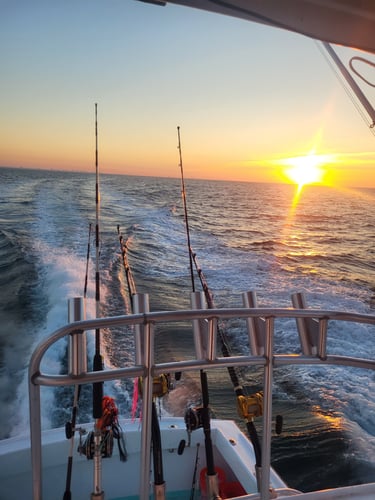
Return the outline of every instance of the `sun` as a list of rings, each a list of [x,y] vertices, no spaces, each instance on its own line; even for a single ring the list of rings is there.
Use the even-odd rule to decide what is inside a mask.
[[[285,175],[301,189],[305,184],[321,183],[323,180],[325,172],[322,167],[328,160],[327,155],[317,155],[313,153],[307,154],[307,155],[289,158],[282,161],[283,165],[287,166],[284,170]]]

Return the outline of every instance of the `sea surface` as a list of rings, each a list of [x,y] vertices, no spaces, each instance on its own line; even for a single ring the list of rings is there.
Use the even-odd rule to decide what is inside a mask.
[[[309,307],[375,313],[375,189],[338,190],[320,186],[305,186],[299,194],[292,185],[185,180],[191,243],[218,307],[242,306],[241,292],[256,289],[260,306],[290,307],[292,292],[305,292]],[[95,174],[0,168],[0,438],[28,433],[27,367],[31,351],[40,340],[67,322],[67,299],[83,295],[89,243],[87,317],[95,317],[95,250],[94,229],[89,236],[90,223],[95,228]],[[272,464],[290,486],[307,491],[318,488],[375,481],[375,374],[352,368],[345,373],[340,367],[280,368],[275,376],[274,412],[284,416],[283,434],[273,438]],[[101,315],[125,314],[130,310],[117,226],[128,243],[128,257],[138,293],[149,293],[151,310],[188,308],[191,284],[180,179],[103,175],[100,179],[100,253]],[[375,354],[375,328],[366,325],[354,329],[348,326],[333,332],[328,345],[336,354],[351,353],[367,357]],[[227,372],[209,374],[210,402],[215,416],[238,419],[233,392]],[[45,428],[63,425],[70,418],[71,391],[45,389],[43,393],[43,424]],[[186,404],[200,402],[199,380],[183,376],[165,401],[161,411],[183,416]],[[115,331],[103,340],[102,350],[107,367],[133,362],[133,340]],[[185,336],[165,332],[157,338],[157,356],[162,360],[182,358],[192,345]],[[105,390],[115,397],[122,416],[129,417],[132,409],[133,380],[106,386]],[[63,344],[52,349],[45,363],[45,370],[63,370],[66,349]],[[297,349],[297,334],[281,327],[277,331],[280,350]],[[246,352],[247,334],[235,327],[227,333],[233,351]],[[79,417],[82,422],[91,419],[91,393],[85,391],[80,402]],[[246,386],[259,390],[259,373],[244,370],[241,375]]]

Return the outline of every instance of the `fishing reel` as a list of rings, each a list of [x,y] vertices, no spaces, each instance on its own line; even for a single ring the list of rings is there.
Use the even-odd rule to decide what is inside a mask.
[[[259,392],[253,394],[249,396],[245,396],[241,395],[237,396],[237,408],[239,416],[247,420],[251,420],[255,418],[263,415],[263,394]]]
[[[107,396],[103,396],[102,401],[102,416],[96,421],[96,430],[89,433],[83,442],[82,437],[83,433],[86,434],[86,431],[82,432],[80,428],[80,439],[77,451],[82,455],[85,455],[87,459],[94,459],[96,449],[100,452],[101,458],[109,458],[113,455],[114,440],[117,440],[120,460],[124,462],[127,460],[127,455],[124,434],[118,421],[118,409],[113,398]]]
[[[191,432],[203,427],[203,422],[202,415],[203,407],[190,407],[186,410],[185,414],[184,419],[186,426],[187,431],[190,436]]]
[[[88,460],[94,459],[95,453],[95,432],[91,430],[84,441],[80,440],[77,451],[82,455],[85,455]],[[111,430],[101,431],[100,453],[102,458],[111,458],[113,451],[113,431]]]
[[[191,441],[191,433],[196,430],[203,427],[203,407],[194,407],[190,406],[185,412],[184,419],[188,436],[188,442],[187,446],[190,447]],[[186,443],[185,439],[182,439],[179,444],[178,449],[178,455],[182,455],[186,446]]]
[[[166,395],[173,387],[170,374],[162,374],[153,378],[153,397],[158,397],[160,398]],[[138,380],[138,388],[141,395],[143,395],[143,380],[141,376]]]
[[[237,407],[240,418],[241,417],[248,421],[252,421],[255,417],[259,417],[263,415],[263,394],[260,392],[253,394],[249,396],[237,396]],[[276,421],[275,430],[277,435],[280,435],[282,433],[283,425],[283,417],[280,415],[276,415]]]

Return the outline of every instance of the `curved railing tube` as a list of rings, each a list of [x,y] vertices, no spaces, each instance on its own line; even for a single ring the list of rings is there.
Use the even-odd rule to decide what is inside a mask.
[[[30,427],[33,476],[33,500],[42,500],[41,483],[42,485],[40,386],[68,386],[130,378],[143,377],[147,381],[151,381],[152,377],[163,373],[199,370],[211,370],[224,367],[251,366],[264,366],[264,406],[263,421],[261,499],[269,499],[270,458],[273,372],[275,367],[287,365],[319,364],[342,365],[375,370],[375,361],[371,359],[358,358],[354,356],[332,355],[327,352],[328,324],[332,321],[342,321],[361,324],[375,325],[375,316],[371,315],[325,310],[277,308],[228,308],[154,312],[147,312],[130,315],[103,318],[74,322],[59,329],[37,346],[30,360],[29,372]],[[233,318],[241,318],[245,320],[261,318],[265,323],[264,354],[217,357],[209,360],[196,358],[187,360],[162,363],[155,362],[152,352],[155,328],[160,323],[183,322],[203,319],[210,321],[227,320]],[[133,366],[101,371],[88,371],[77,375],[69,374],[46,374],[41,371],[41,363],[47,350],[60,339],[69,335],[83,335],[86,331],[100,328],[105,336],[106,329],[132,325],[142,327],[146,344],[146,356],[137,356]],[[274,352],[275,321],[283,318],[290,318],[298,320],[305,318],[312,318],[318,322],[318,347],[311,355],[303,354],[303,345],[298,356],[295,352],[283,354]],[[143,401],[143,416],[151,416],[152,393],[150,387]],[[147,488],[141,488],[140,495],[141,500],[148,498],[149,492]],[[148,445],[150,438],[147,429],[143,442]]]

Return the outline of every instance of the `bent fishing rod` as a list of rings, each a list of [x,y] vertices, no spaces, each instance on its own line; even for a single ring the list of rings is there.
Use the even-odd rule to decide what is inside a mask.
[[[243,387],[240,382],[234,367],[227,367],[228,371],[237,399],[238,411],[241,417],[245,419],[247,431],[250,439],[253,445],[256,461],[256,466],[259,471],[261,468],[261,448],[258,435],[254,423],[254,416],[259,416],[261,413],[261,408],[262,404],[260,396],[256,394],[249,399],[246,395]],[[189,257],[192,269],[194,263],[206,300],[208,308],[211,309],[215,307],[213,298],[202,270],[198,264],[196,255],[192,248],[190,241],[190,232],[189,225],[185,224],[187,236]],[[180,138],[179,127],[178,128],[178,134],[180,157],[180,164],[182,179],[183,196],[182,197],[184,206],[185,222],[186,223],[188,219],[188,215],[186,197],[186,192],[183,180],[183,170],[181,156]],[[217,330],[219,335],[223,356],[227,358],[230,354],[228,345],[226,341],[225,336],[218,323]],[[255,408],[255,413],[249,409]],[[192,276],[192,284],[194,282]]]

